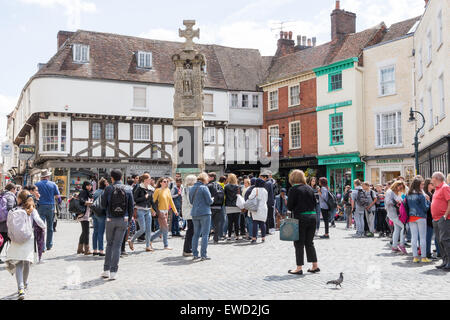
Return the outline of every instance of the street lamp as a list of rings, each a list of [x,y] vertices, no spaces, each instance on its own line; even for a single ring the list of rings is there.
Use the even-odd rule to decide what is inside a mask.
[[[408,121],[411,122],[417,121],[414,115],[414,113],[415,113],[419,114],[422,118],[422,126],[416,130],[414,143],[415,151],[415,161],[416,171],[416,175],[418,174],[419,164],[419,138],[418,138],[420,131],[424,128],[425,124],[425,119],[424,115],[420,112],[418,111],[414,111],[411,107],[410,112],[410,116]]]

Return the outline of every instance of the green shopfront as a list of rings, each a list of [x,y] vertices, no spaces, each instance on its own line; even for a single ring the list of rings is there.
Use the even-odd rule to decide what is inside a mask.
[[[354,189],[353,181],[356,179],[363,181],[365,180],[365,164],[361,160],[360,156],[357,152],[352,154],[348,154],[328,156],[318,156],[318,165],[326,166],[327,177],[331,191],[336,194],[342,194],[346,185],[350,185]]]

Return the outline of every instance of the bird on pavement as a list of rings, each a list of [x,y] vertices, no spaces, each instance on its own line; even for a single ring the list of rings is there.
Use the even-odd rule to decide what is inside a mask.
[[[342,288],[341,284],[343,283],[343,272],[341,272],[340,275],[339,279],[335,280],[329,281],[326,283],[327,285],[330,284],[334,284],[336,287],[336,289],[338,285]]]

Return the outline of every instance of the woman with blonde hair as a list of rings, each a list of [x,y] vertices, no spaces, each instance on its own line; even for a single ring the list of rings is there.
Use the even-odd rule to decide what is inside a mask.
[[[231,173],[228,176],[225,188],[225,203],[226,211],[228,219],[228,236],[227,241],[231,241],[231,234],[233,230],[233,225],[236,238],[234,239],[239,240],[239,222],[240,214],[241,210],[236,206],[237,195],[241,194],[240,189],[236,175]]]
[[[192,205],[189,199],[190,190],[193,185],[197,182],[197,177],[194,175],[188,175],[185,179],[185,185],[182,192],[183,192],[182,211],[183,217],[187,222],[187,229],[185,237],[183,252],[183,256],[192,256],[192,239],[194,232],[194,227],[192,219],[191,211],[192,209]]]
[[[44,230],[46,229],[46,225],[41,219],[35,207],[35,204],[32,196],[29,191],[23,190],[18,194],[17,199],[18,207],[10,211],[7,219],[9,239],[11,239],[11,243],[6,260],[6,268],[13,276],[15,273],[18,287],[18,299],[23,300],[25,296],[25,290],[28,286],[28,280],[30,265],[34,260],[34,239],[32,223],[35,221],[39,227]],[[29,229],[29,238],[23,242],[17,240],[24,237],[21,231]]]
[[[402,201],[402,193],[404,193],[406,189],[406,186],[404,182],[400,180],[396,180],[391,186],[388,190],[385,195],[385,205],[387,213],[387,217],[391,220],[394,225],[394,229],[392,241],[392,252],[401,252],[407,254],[405,246],[405,225],[399,220],[398,213],[399,207]],[[398,242],[400,237],[400,243]]]
[[[159,212],[157,215],[157,217],[160,228],[151,236],[149,250],[153,250],[152,244],[153,240],[159,237],[162,232],[164,246],[164,250],[173,250],[169,247],[168,240],[168,214],[171,207],[175,214],[178,215],[175,205],[172,198],[171,191],[168,186],[169,186],[169,178],[160,178],[157,183],[156,189],[153,195],[153,201]]]

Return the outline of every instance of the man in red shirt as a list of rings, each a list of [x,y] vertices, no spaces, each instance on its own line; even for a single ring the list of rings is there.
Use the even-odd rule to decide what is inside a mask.
[[[432,182],[435,187],[435,192],[433,196],[431,207],[431,211],[433,219],[433,226],[443,260],[442,265],[435,267],[446,271],[450,271],[450,186],[445,183],[445,178],[444,174],[440,172],[435,172],[432,177]]]

